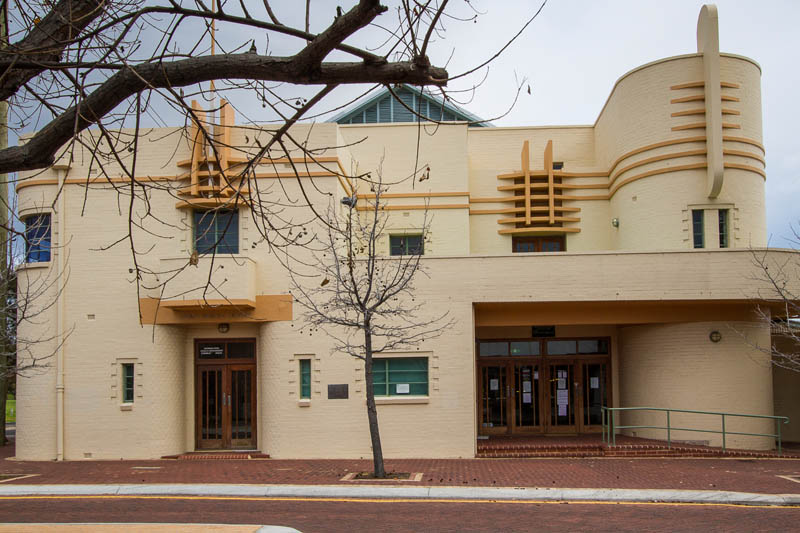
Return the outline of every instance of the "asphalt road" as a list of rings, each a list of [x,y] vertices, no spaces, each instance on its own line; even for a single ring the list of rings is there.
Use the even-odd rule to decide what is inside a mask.
[[[0,498],[0,522],[142,522],[266,524],[291,526],[305,533],[334,531],[355,532],[446,532],[611,531],[615,532],[634,531],[792,531],[800,521],[800,508],[711,505],[617,504],[591,503],[497,503],[292,500],[229,498],[180,498],[74,497]]]

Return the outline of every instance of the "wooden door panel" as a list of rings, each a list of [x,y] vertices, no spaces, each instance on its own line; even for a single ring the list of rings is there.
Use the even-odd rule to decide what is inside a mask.
[[[197,368],[196,411],[197,445],[202,449],[222,449],[225,445],[224,422],[224,413],[225,409],[223,405],[225,394],[225,366],[213,366],[201,366]]]
[[[256,429],[255,378],[255,365],[230,365],[229,369],[230,391],[230,401],[228,406],[229,414],[229,447],[236,449],[254,449],[256,442]]]

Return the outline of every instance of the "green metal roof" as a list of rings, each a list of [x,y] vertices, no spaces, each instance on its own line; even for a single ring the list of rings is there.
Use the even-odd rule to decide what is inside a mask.
[[[417,114],[435,121],[459,121],[470,122],[469,127],[492,127],[491,123],[485,121],[451,102],[443,100],[409,85],[403,84],[393,90],[402,103],[398,102],[389,90],[385,88],[370,98],[350,109],[345,111],[329,120],[340,124],[363,124],[382,123],[415,122],[422,119],[409,109],[417,110]]]

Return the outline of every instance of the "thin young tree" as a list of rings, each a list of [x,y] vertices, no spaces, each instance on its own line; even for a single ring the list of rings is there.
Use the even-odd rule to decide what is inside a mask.
[[[757,349],[769,355],[773,364],[778,367],[800,373],[800,252],[788,255],[782,255],[784,259],[777,261],[775,255],[768,250],[753,250],[752,254],[755,271],[754,278],[762,283],[763,287],[757,296],[758,303],[756,311],[760,323],[769,325],[773,334],[769,346],[755,345]],[[791,241],[796,247],[800,247],[800,226],[791,226]]]
[[[384,353],[418,348],[420,343],[440,335],[450,324],[447,314],[428,317],[422,300],[415,296],[415,279],[425,275],[423,247],[429,236],[430,220],[426,209],[421,225],[415,230],[421,237],[419,246],[405,250],[399,255],[390,255],[384,244],[388,219],[383,196],[387,191],[379,168],[376,179],[366,177],[358,182],[371,192],[363,201],[355,194],[342,200],[342,205],[330,205],[323,226],[316,235],[311,258],[290,268],[293,295],[296,303],[303,309],[304,329],[324,331],[333,341],[333,351],[355,357],[363,362],[366,391],[367,414],[373,457],[373,474],[377,479],[386,477],[375,397],[373,367],[375,356]]]

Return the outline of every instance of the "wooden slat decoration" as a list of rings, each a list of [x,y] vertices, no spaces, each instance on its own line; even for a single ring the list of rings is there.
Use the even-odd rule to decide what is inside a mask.
[[[191,105],[193,116],[191,122],[189,139],[191,144],[191,166],[190,175],[192,191],[192,196],[198,196],[199,176],[198,174],[200,161],[204,156],[205,142],[203,130],[206,115],[204,111],[200,110],[199,106],[196,100],[192,100]]]
[[[234,113],[232,108],[225,99],[220,99],[220,124],[215,126],[215,137],[218,142],[216,148],[219,158],[219,170],[225,172],[225,176],[220,175],[220,180],[226,181],[221,191],[222,195],[229,196],[235,192],[230,183],[230,178],[227,174],[230,168],[231,132],[234,122]]]
[[[470,215],[495,214],[507,214],[524,213],[525,211],[524,207],[515,208],[491,209],[482,210],[474,209],[470,209]],[[579,212],[582,210],[577,207],[568,207],[556,206],[555,209],[558,212]],[[532,212],[542,212],[547,213],[550,209],[547,207],[533,207]]]
[[[527,139],[523,144],[522,152],[521,156],[522,160],[522,168],[524,176],[524,180],[525,212],[525,224],[531,224],[531,200],[530,163],[529,142]]]
[[[581,231],[580,228],[572,227],[530,227],[528,228],[524,228],[502,229],[497,232],[500,234],[547,234],[572,233],[577,233]]]
[[[552,140],[548,140],[544,154],[544,160],[545,168],[548,173],[548,185],[549,219],[549,224],[552,225],[555,223],[554,198],[554,187],[553,164],[553,145]]]
[[[499,219],[498,222],[500,224],[514,224],[518,223],[523,222],[530,224],[525,217],[516,217],[512,218],[507,218]],[[578,217],[573,217],[557,216],[553,219],[557,222],[580,222],[581,219]],[[549,222],[550,218],[548,214],[548,216],[536,217],[529,217],[531,221],[536,222]]]
[[[670,90],[677,90],[689,88],[703,88],[705,84],[704,81],[696,81],[694,82],[689,82],[670,86]],[[719,86],[726,88],[740,88],[740,84],[732,82],[721,81]]]

